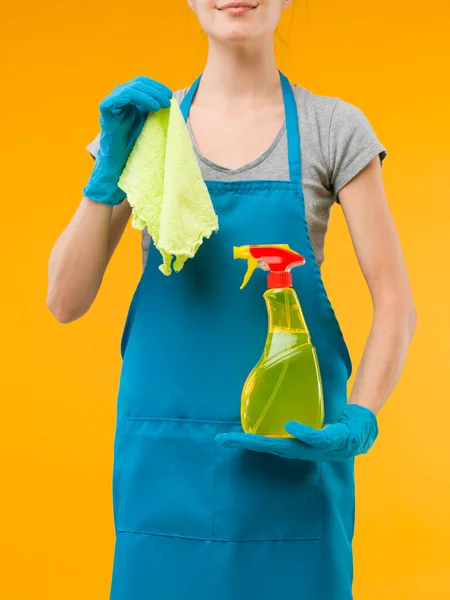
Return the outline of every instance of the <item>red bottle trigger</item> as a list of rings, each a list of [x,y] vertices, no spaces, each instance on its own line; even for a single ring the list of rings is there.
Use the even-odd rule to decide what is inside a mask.
[[[292,276],[290,272],[295,267],[304,265],[306,261],[304,257],[290,248],[286,243],[282,245],[259,245],[249,246],[249,252],[252,257],[258,261],[258,266],[262,260],[266,265],[269,270],[268,283],[268,288],[292,287]]]

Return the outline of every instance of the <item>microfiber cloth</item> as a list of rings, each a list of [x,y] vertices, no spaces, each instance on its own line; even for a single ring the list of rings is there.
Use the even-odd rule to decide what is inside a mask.
[[[193,148],[189,132],[177,101],[172,96],[170,108],[160,110],[149,114],[130,154],[118,182],[118,186],[127,194],[127,199],[132,208],[132,228],[142,230],[146,227],[156,247],[164,259],[159,268],[164,275],[171,275],[171,260],[175,257],[173,268],[177,271],[181,270],[186,260],[193,257],[205,238],[209,238],[214,231],[218,230],[218,219],[213,207],[209,192],[204,182]]]

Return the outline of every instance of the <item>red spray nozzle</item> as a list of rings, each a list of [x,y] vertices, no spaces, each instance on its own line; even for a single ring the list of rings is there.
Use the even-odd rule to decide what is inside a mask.
[[[234,247],[234,258],[242,258],[248,260],[248,269],[243,282],[241,289],[247,284],[254,271],[257,267],[270,271],[268,277],[268,288],[283,287],[292,287],[292,276],[290,272],[292,268],[305,264],[305,258],[293,250],[286,244],[280,244],[278,245],[254,245]]]

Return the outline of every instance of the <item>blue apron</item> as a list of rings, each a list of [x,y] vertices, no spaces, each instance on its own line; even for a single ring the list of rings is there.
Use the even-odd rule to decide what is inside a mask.
[[[352,596],[352,542],[354,519],[353,460],[333,464],[284,459],[273,455],[217,446],[214,440],[216,433],[242,430],[240,420],[241,391],[246,378],[263,351],[267,330],[267,313],[262,295],[266,288],[266,274],[259,270],[245,290],[239,290],[246,266],[233,258],[233,245],[286,243],[306,258],[306,264],[292,272],[293,280],[317,353],[323,382],[326,422],[337,420],[347,404],[347,383],[352,367],[346,344],[322,281],[309,237],[301,181],[300,137],[296,104],[290,82],[280,73],[285,105],[290,181],[206,182],[219,220],[219,231],[201,245],[194,259],[188,260],[181,272],[168,277],[159,272],[160,254],[152,247],[128,312],[121,343],[122,363],[117,410],[117,424],[114,448],[113,499],[116,535],[111,600],[179,600],[185,597],[200,600],[273,600],[281,595],[297,600],[350,600]],[[200,77],[194,83],[180,106],[186,120]]]

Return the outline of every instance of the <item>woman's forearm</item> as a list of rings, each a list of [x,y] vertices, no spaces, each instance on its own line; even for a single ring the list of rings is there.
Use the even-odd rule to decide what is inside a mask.
[[[406,358],[408,348],[415,330],[417,319],[414,307],[408,303],[394,302],[387,303],[375,308],[373,321],[360,364],[357,371],[349,401],[351,403],[358,404],[368,408],[377,414],[392,392],[401,374]]]
[[[107,262],[108,264],[122,236],[131,215],[132,211],[131,207],[127,200],[125,200],[119,205],[114,207],[111,216],[109,238],[107,256]]]
[[[360,364],[356,374],[349,402],[363,406],[377,414],[387,400],[399,378],[405,362],[408,348],[416,326],[417,319],[413,296],[398,234],[385,193],[379,157],[375,156],[339,193],[340,200],[349,229],[359,265],[368,286],[374,309],[373,321]]]
[[[114,207],[83,197],[73,217],[56,242],[50,254],[48,266],[48,282],[47,305],[49,309],[60,322],[67,323],[79,318],[88,311],[98,292],[108,263],[122,234],[131,210],[127,202]]]

